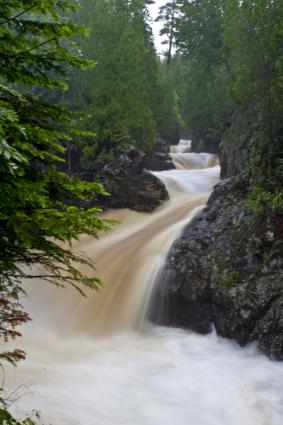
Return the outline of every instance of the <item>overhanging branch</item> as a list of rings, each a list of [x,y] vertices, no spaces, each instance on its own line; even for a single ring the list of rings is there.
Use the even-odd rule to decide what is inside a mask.
[[[3,25],[12,21],[18,18],[31,10],[36,6],[37,6],[37,3],[35,3],[27,9],[23,11],[17,15],[15,15],[15,16],[8,19],[4,21],[0,22],[0,25]]]
[[[59,39],[59,37],[55,37],[50,39],[49,39],[25,51],[23,51],[13,55],[5,56],[0,57],[0,60],[12,59],[13,58],[23,55],[41,47],[51,42]]]

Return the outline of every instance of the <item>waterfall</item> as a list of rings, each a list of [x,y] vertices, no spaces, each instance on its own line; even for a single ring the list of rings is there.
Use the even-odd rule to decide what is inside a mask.
[[[104,215],[120,222],[112,232],[104,234],[99,241],[85,235],[74,246],[74,250],[84,252],[96,262],[98,276],[104,281],[104,286],[98,294],[87,290],[88,298],[83,298],[72,288],[61,289],[37,282],[28,282],[25,307],[34,320],[23,327],[24,341],[16,343],[27,351],[29,357],[17,369],[8,369],[7,382],[11,389],[24,383],[30,385],[13,409],[18,413],[28,412],[34,408],[41,410],[45,422],[60,425],[171,425],[174,420],[180,425],[281,425],[283,414],[282,394],[283,386],[283,369],[281,364],[269,360],[256,352],[254,345],[242,350],[232,342],[219,338],[214,334],[202,336],[181,330],[155,326],[147,322],[147,313],[158,275],[164,265],[170,246],[186,224],[204,206],[213,187],[219,179],[219,167],[216,155],[188,153],[189,143],[183,141],[170,153],[177,167],[173,170],[153,173],[165,183],[171,199],[153,213],[139,213],[125,209],[109,211]]]
[[[29,294],[26,309],[32,312],[35,322],[45,327],[47,322],[58,333],[69,335],[81,333],[94,334],[104,334],[129,328],[140,328],[144,323],[150,298],[158,272],[164,263],[169,249],[177,234],[188,221],[205,205],[210,192],[219,179],[219,166],[209,167],[215,164],[214,156],[209,154],[187,154],[179,154],[186,157],[187,171],[173,170],[154,173],[166,184],[170,200],[153,213],[139,213],[129,210],[116,210],[108,211],[105,217],[109,217],[121,222],[110,233],[106,234],[98,241],[91,237],[84,237],[73,246],[73,250],[83,252],[95,261],[98,276],[104,281],[105,285],[98,294],[88,290],[86,299],[79,297],[74,288],[59,289],[46,284],[41,285],[30,282],[27,289]],[[52,310],[46,301],[52,299]],[[67,323],[63,318],[68,317]]]

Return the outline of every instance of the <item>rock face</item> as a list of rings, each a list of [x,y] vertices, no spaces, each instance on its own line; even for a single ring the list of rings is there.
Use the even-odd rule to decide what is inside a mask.
[[[103,185],[106,191],[110,193],[110,197],[99,199],[103,207],[112,208],[130,208],[137,211],[149,212],[153,210],[163,202],[168,199],[168,194],[164,184],[156,177],[151,173],[145,169],[145,154],[132,147],[132,149],[106,165],[99,174],[99,180]]]
[[[259,142],[255,142],[254,138],[256,138],[258,129],[261,124],[261,117],[256,116],[252,111],[246,108],[237,108],[233,114],[230,128],[225,132],[221,141],[219,155],[221,167],[221,178],[226,178],[238,175],[246,169],[247,161],[253,154],[254,146]]]
[[[214,154],[218,154],[219,152],[219,147],[220,141],[217,139],[207,136],[206,138],[202,139],[193,139],[191,145],[191,152],[198,153],[202,153],[204,152]]]
[[[257,342],[260,349],[274,358],[283,359],[283,225],[279,218],[270,213],[255,219],[254,215],[245,209],[243,203],[248,185],[246,176],[241,175],[218,184],[209,200],[207,207],[188,225],[183,234],[174,244],[169,255],[167,266],[162,276],[155,303],[163,305],[162,313],[157,320],[163,323],[181,326],[203,333],[210,332],[213,323],[218,334],[230,338],[236,339],[242,346],[250,342]]]

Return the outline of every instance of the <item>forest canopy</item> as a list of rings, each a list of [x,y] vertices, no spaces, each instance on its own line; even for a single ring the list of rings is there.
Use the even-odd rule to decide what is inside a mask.
[[[279,0],[197,0],[193,1],[181,0],[174,0],[167,3],[161,10],[159,19],[164,21],[163,33],[167,35],[167,57],[171,57],[172,45],[176,52],[170,66],[180,78],[174,78],[174,89],[179,100],[178,109],[187,135],[197,141],[201,140],[220,145],[220,151],[227,151],[231,156],[234,151],[243,152],[246,162],[246,168],[251,177],[251,203],[256,209],[258,201],[282,212],[283,206],[282,181],[283,173],[282,161],[283,143],[282,139],[283,89],[283,56],[282,47],[283,25],[283,3]]]

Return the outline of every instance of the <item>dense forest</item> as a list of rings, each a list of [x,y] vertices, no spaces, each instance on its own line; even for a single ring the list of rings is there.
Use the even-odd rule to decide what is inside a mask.
[[[73,3],[69,0],[0,0],[0,172],[1,176],[0,211],[0,337],[3,343],[20,336],[17,326],[31,319],[21,306],[23,293],[22,280],[40,278],[59,286],[71,284],[83,293],[83,285],[96,289],[101,283],[98,277],[90,277],[78,271],[77,264],[84,264],[95,273],[95,265],[91,260],[72,251],[71,242],[83,233],[98,237],[100,232],[111,228],[112,222],[100,218],[97,199],[107,195],[99,179],[99,169],[132,147],[147,153],[153,152],[159,139],[163,139],[170,144],[176,144],[181,137],[192,139],[193,146],[202,145],[209,152],[220,153],[224,165],[229,168],[227,157],[238,157],[239,167],[248,175],[249,183],[245,204],[257,217],[269,211],[277,222],[283,214],[283,123],[283,2],[279,0],[173,0],[161,6],[157,20],[163,24],[163,54],[156,52],[152,30],[153,23],[149,11],[150,0],[83,0]],[[0,395],[0,416],[6,424],[33,424],[33,418],[20,423],[8,413],[8,402]],[[22,350],[11,351],[3,349],[0,354],[1,365],[7,361],[14,364],[26,357]],[[82,177],[91,171],[97,177],[86,181]],[[81,206],[86,201],[91,201],[92,209]]]

